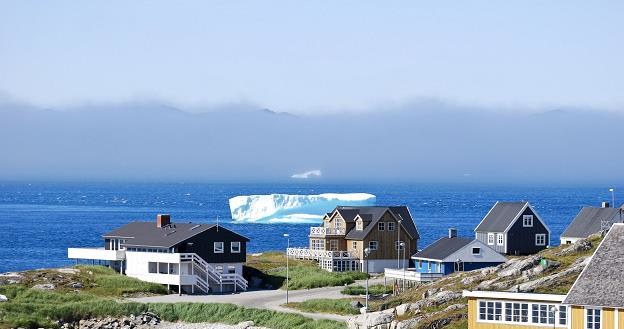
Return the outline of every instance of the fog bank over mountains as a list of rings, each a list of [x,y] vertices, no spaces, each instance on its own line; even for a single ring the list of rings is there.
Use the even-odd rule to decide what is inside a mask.
[[[415,103],[398,108],[357,113],[326,114],[306,116],[281,113],[248,105],[232,105],[199,113],[150,102],[144,103],[87,106],[65,110],[42,109],[16,104],[0,104],[0,180],[104,180],[177,181],[268,181],[289,180],[295,174],[322,169],[322,176],[310,175],[310,181],[384,181],[541,183],[607,183],[624,181],[623,163],[624,117],[623,113],[558,109],[540,113],[510,112],[503,113],[432,102]]]

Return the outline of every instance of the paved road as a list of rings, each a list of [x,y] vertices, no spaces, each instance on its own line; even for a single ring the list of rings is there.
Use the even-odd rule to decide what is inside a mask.
[[[296,313],[315,319],[328,319],[338,321],[345,321],[350,317],[341,315],[322,313],[308,313],[293,309],[280,306],[286,303],[286,292],[283,290],[259,290],[227,295],[170,295],[134,298],[130,301],[143,302],[173,303],[180,302],[215,303],[229,303],[252,308],[266,309],[283,312]],[[291,290],[289,293],[289,302],[300,302],[311,299],[325,298],[326,299],[337,299],[350,297],[341,294],[341,290],[345,287],[328,287],[303,290]],[[369,279],[369,284],[383,284],[383,278]],[[364,280],[354,283],[354,285],[362,285],[366,282]]]

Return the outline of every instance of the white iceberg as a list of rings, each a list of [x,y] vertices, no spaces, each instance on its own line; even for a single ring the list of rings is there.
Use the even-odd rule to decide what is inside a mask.
[[[376,201],[376,196],[368,193],[327,193],[315,195],[297,195],[281,194],[259,195],[239,196],[229,199],[231,214],[232,219],[237,222],[280,223],[280,222],[297,223],[311,223],[318,222],[324,214],[332,210],[337,206],[361,206],[374,205]]]

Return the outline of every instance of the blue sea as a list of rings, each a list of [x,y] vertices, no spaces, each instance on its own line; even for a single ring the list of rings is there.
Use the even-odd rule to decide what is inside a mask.
[[[524,186],[437,184],[303,184],[299,183],[263,184],[200,184],[178,183],[0,183],[0,272],[62,266],[74,264],[66,258],[67,247],[102,246],[101,234],[133,220],[154,220],[157,213],[171,213],[173,222],[215,223],[218,217],[221,224],[251,238],[247,251],[252,253],[286,249],[286,241],[282,234],[289,232],[292,246],[307,246],[309,227],[319,224],[275,224],[232,223],[227,199],[239,195],[266,194],[276,193],[303,194],[365,192],[377,195],[377,205],[408,205],[421,234],[420,249],[444,235],[449,227],[457,227],[461,236],[473,236],[473,229],[496,201],[528,200],[552,229],[553,237],[550,244],[558,244],[558,236],[583,205],[598,206],[601,201],[611,201],[610,187],[600,186]]]

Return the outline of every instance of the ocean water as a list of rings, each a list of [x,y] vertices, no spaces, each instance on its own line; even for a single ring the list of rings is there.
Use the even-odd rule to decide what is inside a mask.
[[[560,187],[433,184],[242,184],[136,183],[0,183],[0,272],[70,265],[74,262],[67,259],[67,247],[102,246],[101,234],[133,220],[154,220],[157,213],[171,213],[173,222],[215,223],[218,216],[220,223],[250,238],[248,252],[259,252],[286,249],[286,240],[282,235],[289,232],[292,246],[307,246],[309,227],[318,224],[272,224],[232,223],[228,203],[230,197],[241,195],[278,193],[303,194],[365,192],[377,195],[377,205],[408,205],[421,235],[419,249],[445,235],[449,226],[458,228],[460,236],[473,236],[473,229],[496,201],[529,200],[554,233],[550,244],[558,244],[558,236],[583,205],[599,205],[601,201],[611,201],[611,195],[607,187],[573,186]]]

